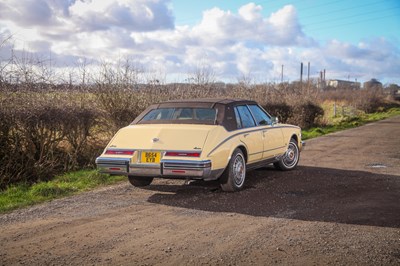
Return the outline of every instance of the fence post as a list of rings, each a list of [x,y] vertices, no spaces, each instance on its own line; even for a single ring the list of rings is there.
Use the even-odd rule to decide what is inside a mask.
[[[333,107],[333,117],[336,117],[336,110],[337,112],[336,106],[336,102],[335,100]]]

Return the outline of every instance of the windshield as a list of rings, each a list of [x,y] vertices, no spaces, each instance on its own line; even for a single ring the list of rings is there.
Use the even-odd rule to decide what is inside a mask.
[[[216,117],[216,109],[208,108],[188,108],[166,108],[154,109],[147,113],[139,123],[147,122],[148,123],[154,122],[157,123],[188,123],[192,122],[198,124],[214,124]]]

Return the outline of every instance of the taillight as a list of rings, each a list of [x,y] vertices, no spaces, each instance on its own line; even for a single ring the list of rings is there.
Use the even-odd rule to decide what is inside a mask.
[[[129,150],[113,149],[107,149],[105,153],[105,154],[110,155],[133,155],[135,151],[133,150]]]
[[[202,152],[182,152],[170,151],[165,153],[165,156],[171,156],[188,157],[200,157],[201,153]]]

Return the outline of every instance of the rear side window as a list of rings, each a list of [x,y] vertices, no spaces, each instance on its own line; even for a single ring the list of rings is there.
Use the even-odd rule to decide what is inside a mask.
[[[239,106],[235,107],[235,114],[239,116],[240,124],[241,127],[239,127],[239,123],[238,125],[238,128],[244,128],[252,127],[256,126],[255,122],[251,114],[251,113],[247,107],[248,106]],[[238,117],[237,118],[238,120]]]
[[[161,108],[159,109],[154,109],[147,113],[140,122],[152,122],[150,121],[159,122],[164,121],[173,122],[178,122],[184,120],[188,120],[203,121],[208,123],[216,121],[216,109],[208,108]]]

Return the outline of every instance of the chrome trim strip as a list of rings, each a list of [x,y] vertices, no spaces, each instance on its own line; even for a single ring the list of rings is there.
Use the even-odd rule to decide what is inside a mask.
[[[242,132],[234,134],[228,137],[215,146],[215,148],[210,151],[207,156],[208,157],[218,148],[225,143],[231,139],[239,135],[261,131],[277,129],[282,128],[299,128],[296,126],[276,126],[272,127],[268,125],[266,126],[262,126],[262,128],[255,129]]]
[[[129,167],[142,168],[154,169],[158,169],[160,168],[160,164],[155,164],[145,163],[142,163],[138,164],[129,164]]]
[[[202,150],[200,149],[194,149],[192,150],[165,150],[164,155],[164,156],[171,157],[184,157],[182,156],[169,156],[165,154],[169,152],[184,153],[200,153],[200,157],[201,156]],[[197,158],[195,157],[186,157],[189,158]]]
[[[107,149],[106,147],[106,152],[107,150],[118,151],[136,151],[136,149],[121,148],[112,147],[108,147]]]
[[[161,163],[162,164],[164,168],[169,168],[184,167],[192,169],[196,169],[209,168],[211,167],[211,160],[195,161],[175,160],[162,160]]]
[[[130,161],[130,159],[129,158],[125,158],[109,157],[97,157],[95,163],[98,164],[105,164],[122,165],[128,165]]]
[[[256,155],[262,153],[264,153],[264,151],[259,151],[261,152],[251,153],[253,154],[248,154],[249,156]]]
[[[142,167],[136,167],[136,165],[135,164],[133,168],[131,164],[129,167],[129,172],[127,173],[128,175],[137,176],[143,176],[156,177],[160,177],[161,175],[161,169],[160,167],[156,168]]]
[[[285,146],[281,146],[279,147],[267,150],[264,150],[264,152],[266,152],[276,150],[287,147]]]

